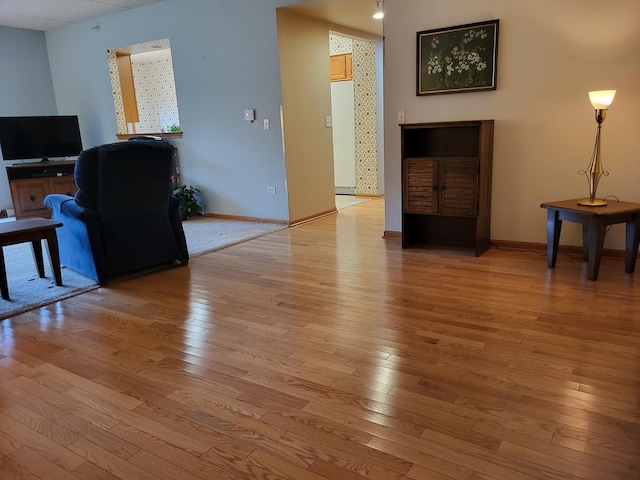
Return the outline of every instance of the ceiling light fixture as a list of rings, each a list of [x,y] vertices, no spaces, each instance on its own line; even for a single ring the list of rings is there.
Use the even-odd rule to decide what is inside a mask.
[[[378,1],[376,3],[376,11],[373,15],[373,18],[376,19],[381,19],[384,17],[384,13],[382,9],[381,8],[381,3],[382,2]]]

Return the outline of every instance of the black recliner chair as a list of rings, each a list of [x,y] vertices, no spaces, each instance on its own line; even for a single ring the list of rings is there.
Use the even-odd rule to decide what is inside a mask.
[[[132,142],[121,142],[103,145],[83,151],[76,161],[74,176],[78,190],[74,197],[58,194],[47,195],[44,203],[52,209],[52,219],[64,223],[57,231],[61,264],[104,285],[113,277],[153,267],[178,262],[185,266],[188,262],[187,245],[180,217],[178,200],[173,196],[172,176],[174,168],[174,147],[167,142],[154,140],[139,140]]]

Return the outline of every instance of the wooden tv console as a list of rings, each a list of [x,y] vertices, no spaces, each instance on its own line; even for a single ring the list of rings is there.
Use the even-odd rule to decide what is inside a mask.
[[[38,217],[51,218],[51,210],[44,205],[44,198],[51,193],[60,193],[70,195],[74,195],[77,189],[73,175],[75,166],[75,160],[69,161],[54,161],[11,165],[6,167],[16,219]]]

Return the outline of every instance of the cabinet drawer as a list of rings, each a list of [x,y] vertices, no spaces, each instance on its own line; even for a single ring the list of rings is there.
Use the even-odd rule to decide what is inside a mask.
[[[19,212],[21,216],[49,216],[49,212],[48,208],[44,206],[44,199],[49,192],[48,184],[40,179],[27,179],[23,180],[15,180],[11,182],[11,186],[12,196],[16,205],[15,204],[17,217]]]
[[[62,177],[55,178],[50,180],[50,193],[56,193],[74,196],[77,190],[77,187],[73,176],[66,176]]]
[[[76,194],[77,188],[73,175],[62,175],[60,176],[26,179],[16,179],[10,180],[10,188],[17,219],[29,217],[41,217],[50,218],[51,214],[50,209],[44,205],[44,200],[46,196],[52,193],[58,193],[72,196]]]

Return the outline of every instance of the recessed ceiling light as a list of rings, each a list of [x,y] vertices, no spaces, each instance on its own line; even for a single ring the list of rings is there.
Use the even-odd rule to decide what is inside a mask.
[[[377,0],[376,5],[376,11],[373,15],[373,18],[376,19],[381,19],[384,17],[384,13],[380,6],[381,2]]]

